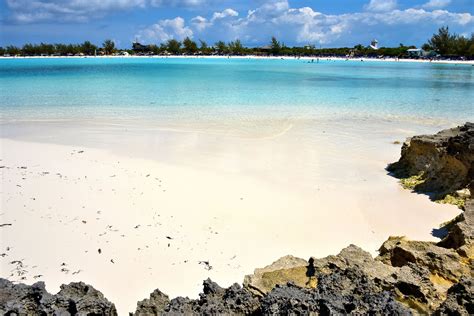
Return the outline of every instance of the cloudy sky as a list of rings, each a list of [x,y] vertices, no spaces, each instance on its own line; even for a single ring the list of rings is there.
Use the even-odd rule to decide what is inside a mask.
[[[57,42],[74,43],[90,40],[99,45],[105,39],[113,39],[119,47],[127,48],[134,39],[147,43],[160,43],[172,38],[180,40],[188,36],[196,40],[201,39],[211,44],[219,40],[233,40],[239,38],[245,45],[256,46],[268,43],[271,36],[275,36],[289,46],[312,44],[324,47],[353,46],[360,43],[366,45],[375,37],[382,46],[398,45],[399,43],[421,45],[441,26],[448,25],[452,31],[468,36],[474,31],[474,0],[264,0],[0,0],[0,45],[21,45],[27,42]]]

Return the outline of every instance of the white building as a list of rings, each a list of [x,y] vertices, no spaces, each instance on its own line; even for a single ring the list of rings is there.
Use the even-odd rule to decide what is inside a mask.
[[[375,50],[378,50],[379,49],[378,45],[378,41],[375,39],[374,38],[371,42],[370,47]]]

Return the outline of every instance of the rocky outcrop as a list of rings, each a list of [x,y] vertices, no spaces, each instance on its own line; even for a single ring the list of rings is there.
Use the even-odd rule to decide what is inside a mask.
[[[434,199],[442,199],[448,195],[455,195],[459,198],[465,199],[470,197],[470,192],[474,187],[474,123],[466,123],[465,125],[454,128],[441,131],[434,135],[427,135],[415,136],[407,140],[402,147],[401,157],[399,161],[389,165],[386,169],[397,177],[402,179],[402,183],[417,192],[429,194]]]
[[[80,282],[67,285],[62,285],[60,291],[55,295],[49,294],[45,289],[45,284],[42,282],[38,282],[30,286],[22,284],[15,284],[5,279],[0,279],[0,315],[106,315],[115,316],[117,313],[114,305],[110,302],[98,291],[91,286]]]
[[[138,303],[137,309],[134,315],[174,315],[179,314],[222,315],[262,315],[279,314],[283,315],[290,314],[345,314],[349,313],[360,314],[370,313],[404,315],[411,315],[410,309],[395,300],[394,296],[372,280],[366,277],[362,271],[355,267],[347,269],[334,268],[334,273],[318,276],[318,287],[312,288],[306,288],[290,283],[275,286],[272,290],[263,295],[255,295],[247,289],[235,284],[227,289],[223,289],[213,282],[209,280],[204,281],[204,290],[197,301],[186,298],[179,298],[169,301],[166,296],[159,292],[160,297],[157,301],[156,291],[152,293],[150,298]],[[167,302],[162,305],[163,301]]]
[[[247,314],[253,314],[257,312],[260,306],[258,298],[236,283],[227,289],[222,288],[209,279],[203,282],[203,293],[200,294],[200,298],[195,300],[179,297],[171,300],[164,294],[157,289],[150,295],[150,299],[146,299],[138,303],[135,315],[139,316],[152,315],[166,315],[189,314],[220,315],[238,314],[242,315]]]
[[[474,315],[474,279],[467,277],[462,279],[448,290],[447,299],[443,302],[439,308],[435,313],[437,315]]]
[[[367,278],[363,271],[355,267],[345,269],[341,269],[335,268],[332,274],[323,274],[318,277],[318,286],[313,289],[302,288],[291,283],[284,285],[278,285],[261,299],[261,312],[264,314],[278,314],[282,315],[295,314],[304,314],[314,313],[327,315],[350,314],[376,314],[407,315],[411,314],[410,310],[395,300],[394,296],[390,292],[386,291],[378,284],[374,280]]]
[[[164,315],[176,313],[210,314],[380,314],[408,315],[421,313],[425,314],[456,310],[461,315],[468,313],[473,303],[471,279],[473,275],[472,262],[458,254],[456,249],[442,247],[430,242],[410,241],[401,237],[392,237],[383,244],[378,257],[374,258],[367,252],[352,244],[336,255],[319,259],[311,258],[307,261],[302,259],[287,256],[262,269],[256,269],[255,274],[245,277],[243,289],[236,284],[227,289],[222,289],[210,280],[204,281],[204,291],[198,300],[192,300],[185,298],[170,300],[160,292],[153,292],[150,298],[138,303],[136,315]],[[462,292],[458,291],[456,285],[461,286]]]
[[[465,202],[464,211],[461,215],[456,218],[452,222],[448,224],[449,228],[449,231],[447,235],[443,240],[438,243],[439,246],[446,248],[456,249],[456,250],[460,255],[474,260],[474,199],[470,199]]]
[[[311,282],[308,275],[308,263],[306,260],[292,256],[285,256],[272,263],[271,265],[261,268],[256,269],[253,275],[246,276],[244,280],[243,285],[253,293],[257,295],[262,295],[267,293],[273,289],[277,284],[286,284],[287,282],[291,282],[301,287],[311,287]]]

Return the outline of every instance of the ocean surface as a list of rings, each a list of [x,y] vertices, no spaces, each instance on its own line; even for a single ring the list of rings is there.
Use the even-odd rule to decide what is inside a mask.
[[[153,120],[174,120],[178,119],[209,120],[228,118],[242,120],[249,118],[310,118],[371,116],[464,121],[474,118],[474,66],[467,65],[365,61],[330,61],[322,59],[318,62],[310,63],[306,60],[286,59],[263,60],[230,58],[215,59],[191,58],[74,58],[39,59],[0,59],[0,105],[3,121],[65,119],[104,119],[137,118]]]

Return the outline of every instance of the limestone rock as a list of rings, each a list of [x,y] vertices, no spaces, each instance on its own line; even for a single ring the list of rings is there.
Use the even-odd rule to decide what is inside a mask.
[[[80,282],[67,285],[62,285],[59,293],[55,295],[51,295],[45,290],[45,286],[43,282],[38,282],[30,286],[22,284],[15,284],[5,279],[0,279],[0,314],[5,315],[80,315],[106,315],[115,316],[117,313],[114,305],[110,302],[98,291],[91,286]]]
[[[137,303],[137,307],[135,315],[158,315],[162,313],[168,305],[170,301],[169,297],[158,289],[157,289],[151,293],[149,299],[145,299]]]
[[[291,282],[302,287],[311,286],[308,271],[308,261],[303,259],[291,256],[285,256],[272,263],[271,265],[259,269],[255,269],[254,274],[252,275],[245,276],[243,284],[245,288],[257,295],[263,295],[269,292],[278,284],[282,285]]]
[[[380,253],[379,260],[395,267],[401,267],[411,263],[428,268],[431,272],[439,277],[452,282],[458,282],[460,278],[470,272],[470,267],[463,264],[460,255],[454,250],[437,246],[434,242],[411,241],[403,237],[394,237],[384,242],[379,251]]]
[[[465,277],[458,283],[452,286],[448,291],[447,298],[436,312],[435,315],[464,315],[462,316],[474,315],[474,278]]]
[[[399,161],[388,166],[387,170],[393,173],[396,177],[405,178],[416,176],[420,177],[414,185],[413,189],[418,192],[428,193],[435,199],[440,199],[448,194],[452,194],[459,190],[472,187],[474,178],[474,123],[466,123],[465,125],[454,128],[441,131],[434,135],[427,135],[415,136],[409,139],[402,147],[401,157]]]
[[[448,235],[444,239],[437,244],[442,247],[454,249],[462,256],[467,257],[471,264],[474,259],[474,200],[468,200],[465,204],[465,209],[463,213],[455,219],[453,223],[450,224]]]
[[[254,313],[258,310],[260,305],[257,297],[237,284],[235,284],[225,290],[209,279],[203,282],[203,293],[200,294],[200,298],[196,300],[179,297],[171,300],[165,295],[158,290],[156,290],[151,294],[150,298],[139,302],[136,310],[135,315],[139,316],[150,315],[165,315],[188,314],[194,314],[217,315],[223,314],[230,315],[241,315]]]

